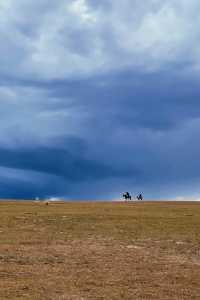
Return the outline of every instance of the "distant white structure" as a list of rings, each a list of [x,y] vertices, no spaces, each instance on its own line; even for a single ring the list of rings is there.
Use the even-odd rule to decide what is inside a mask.
[[[44,202],[47,206],[48,205],[52,202],[62,201],[59,199],[61,198],[55,197],[52,197],[45,199]]]
[[[53,202],[60,201],[60,198],[56,197],[49,197],[51,198],[46,199],[46,201]]]
[[[35,202],[40,202],[39,197],[35,197]]]

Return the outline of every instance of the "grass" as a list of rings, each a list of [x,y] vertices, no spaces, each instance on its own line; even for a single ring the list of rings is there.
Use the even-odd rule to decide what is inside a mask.
[[[128,299],[145,300],[177,300],[200,299],[200,204],[192,202],[165,202],[105,203],[85,202],[71,203],[52,203],[47,206],[43,203],[20,201],[21,202],[1,201],[0,206],[0,299],[21,299],[84,300],[88,299],[95,300],[99,299],[112,300]]]

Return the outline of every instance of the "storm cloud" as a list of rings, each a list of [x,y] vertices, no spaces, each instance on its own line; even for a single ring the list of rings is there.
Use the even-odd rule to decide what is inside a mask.
[[[28,0],[8,0],[0,2],[0,116],[0,198],[62,197],[68,199],[110,199],[119,198],[121,193],[127,190],[135,194],[142,191],[147,198],[168,198],[198,196],[198,183],[200,178],[198,154],[200,149],[199,136],[200,132],[199,73],[199,28],[198,13],[200,6],[199,1],[152,1],[115,1],[107,0],[41,1],[37,3]]]

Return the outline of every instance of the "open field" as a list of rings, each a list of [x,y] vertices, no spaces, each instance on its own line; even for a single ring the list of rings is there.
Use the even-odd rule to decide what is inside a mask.
[[[176,202],[95,203],[52,203],[47,206],[43,203],[25,202],[2,202],[0,204],[0,299],[21,299],[84,300],[88,299],[95,300],[99,299],[114,300],[126,299],[135,300],[181,300],[200,299],[200,203]]]

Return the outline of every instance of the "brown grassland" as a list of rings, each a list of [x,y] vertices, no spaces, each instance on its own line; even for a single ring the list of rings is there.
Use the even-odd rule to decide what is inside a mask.
[[[47,206],[43,203],[20,201],[0,201],[0,299],[21,299],[84,300],[88,299],[97,300],[103,299],[108,300],[134,299],[139,300],[181,300],[200,299],[200,203],[188,202],[139,202],[129,203],[115,202],[111,203],[99,202],[82,202],[51,203]]]

